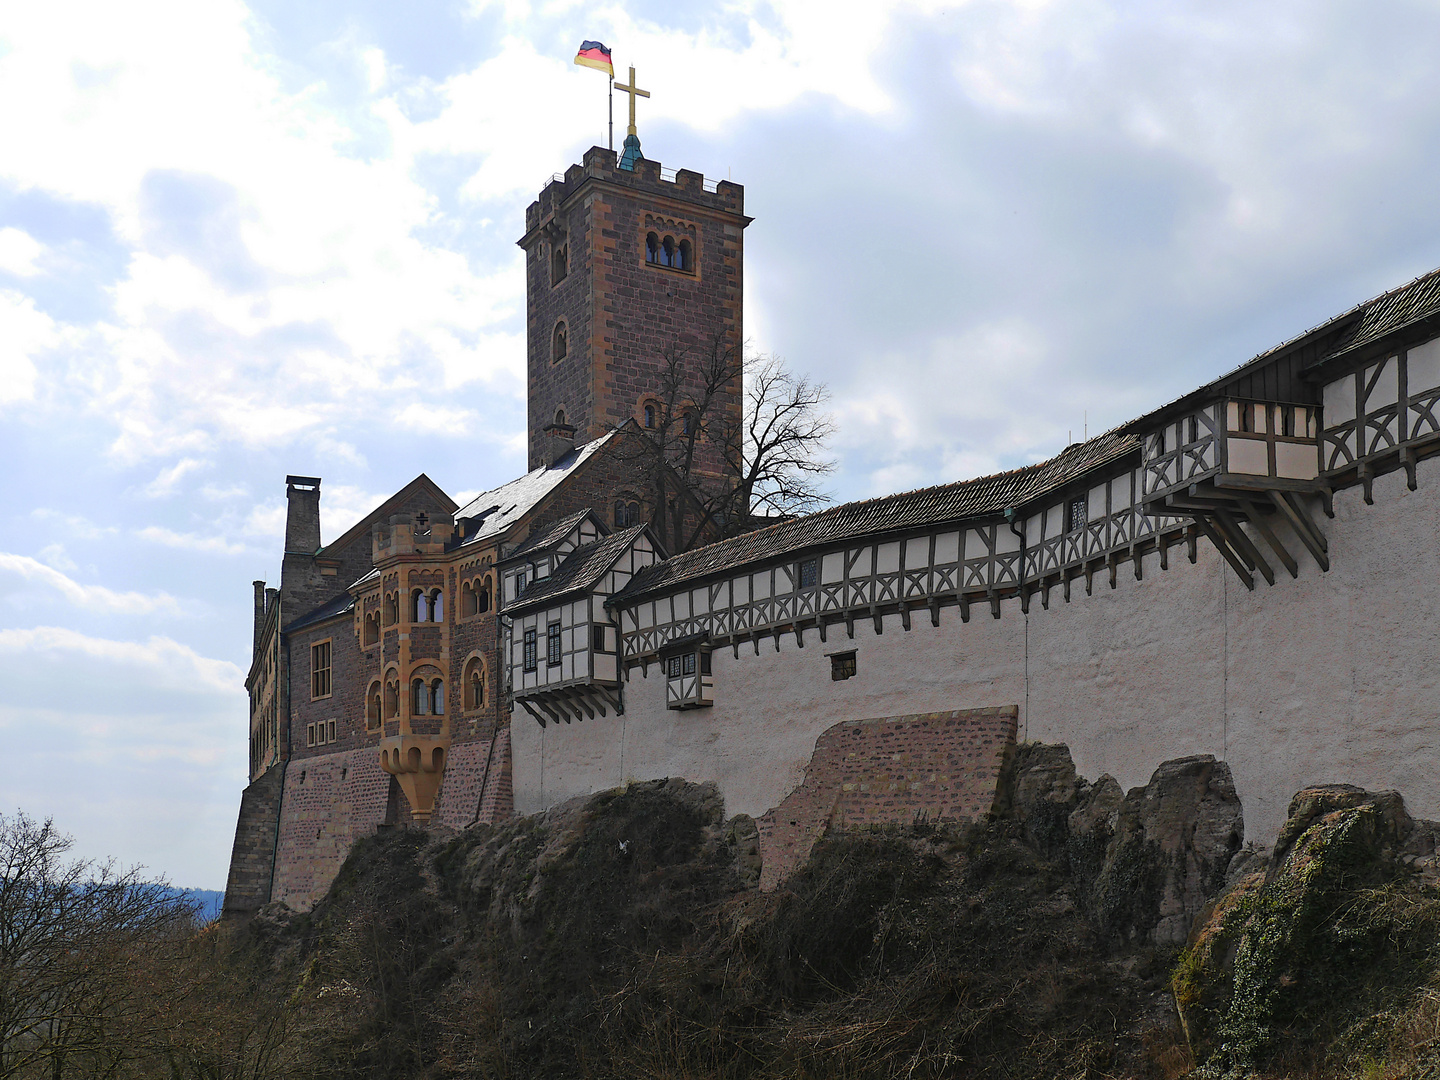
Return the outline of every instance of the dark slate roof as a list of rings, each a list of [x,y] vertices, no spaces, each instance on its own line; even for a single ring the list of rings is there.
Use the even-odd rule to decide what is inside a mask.
[[[513,551],[505,560],[521,557],[531,552],[545,549],[559,542],[589,516],[593,512],[588,508],[584,508],[537,532]],[[602,524],[601,533],[605,531]]]
[[[353,611],[355,598],[347,591],[335,597],[307,613],[300,616],[282,628],[282,633],[289,634],[345,613]]]
[[[606,443],[615,433],[610,432],[588,443],[582,444],[556,461],[554,465],[533,470],[525,475],[477,496],[454,514],[455,519],[479,519],[481,523],[477,531],[465,539],[464,544],[477,542],[503,532],[534,507]]]
[[[1425,274],[1398,288],[1391,290],[1363,303],[1331,322],[1335,322],[1358,312],[1362,313],[1358,327],[1332,355],[1350,351],[1375,341],[1394,331],[1440,311],[1440,268]]]
[[[593,587],[648,526],[637,525],[590,544],[576,548],[549,577],[531,582],[519,599],[504,608],[506,614],[530,609],[569,593],[585,591]]]
[[[773,559],[808,548],[847,541],[858,537],[972,518],[991,517],[1027,505],[1094,470],[1138,451],[1139,439],[1116,430],[1072,446],[1047,461],[1003,473],[834,507],[680,554],[641,571],[618,596],[627,601],[636,596],[716,574],[731,573],[740,565]]]

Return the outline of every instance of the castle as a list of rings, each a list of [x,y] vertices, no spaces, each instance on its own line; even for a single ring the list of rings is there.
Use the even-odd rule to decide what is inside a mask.
[[[981,815],[1016,739],[1068,743],[1081,772],[1141,785],[1161,760],[1207,752],[1230,762],[1252,836],[1274,834],[1294,790],[1318,780],[1400,789],[1416,814],[1439,817],[1440,647],[1440,270],[1358,306],[1140,418],[1025,469],[841,506],[680,551],[676,522],[690,511],[648,483],[624,445],[643,439],[668,404],[657,391],[667,349],[742,342],[743,188],[596,148],[544,189],[526,216],[529,473],[460,506],[422,474],[328,546],[319,541],[319,478],[292,476],[280,587],[256,581],[249,784],[242,797],[225,905],[236,916],[276,899],[303,909],[325,892],[354,840],[381,827],[456,829],[544,809],[577,795],[668,775],[718,784],[729,814],[750,815],[768,887],[835,821]],[[700,445],[697,472],[719,486],[734,480],[728,458]],[[739,381],[720,387],[715,416],[739,417]]]

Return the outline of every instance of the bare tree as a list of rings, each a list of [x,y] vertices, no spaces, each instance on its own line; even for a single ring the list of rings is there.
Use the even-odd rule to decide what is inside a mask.
[[[124,1060],[137,1052],[135,1037],[153,1017],[154,995],[150,973],[161,951],[180,948],[193,925],[194,908],[165,884],[140,881],[138,869],[118,874],[111,865],[66,859],[73,840],[56,830],[51,819],[39,824],[20,811],[13,817],[0,816],[0,1079],[42,1074],[48,1077],[115,1075]]]
[[[637,470],[652,505],[652,523],[673,551],[683,551],[699,542],[740,534],[774,519],[813,511],[829,501],[818,480],[833,471],[834,462],[825,456],[825,445],[835,428],[825,408],[829,398],[826,386],[790,372],[778,357],[761,355],[748,357],[721,333],[696,348],[674,343],[666,350],[643,423],[631,429],[613,452]]]

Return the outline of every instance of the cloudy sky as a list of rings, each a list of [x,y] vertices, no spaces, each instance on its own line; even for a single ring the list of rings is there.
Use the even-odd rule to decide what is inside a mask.
[[[54,816],[85,854],[143,863],[181,885],[222,888],[246,759],[244,676],[250,649],[250,580],[278,578],[286,472],[322,475],[327,540],[422,470],[459,499],[524,470],[522,211],[548,177],[605,137],[604,77],[570,63],[581,38],[601,38],[655,95],[639,107],[646,156],[747,185],[747,331],[753,345],[830,384],[838,423],[836,497],[856,498],[1021,465],[1134,415],[1359,301],[1440,264],[1440,10],[1432,3],[1038,0],[895,4],[688,2],[228,0],[71,4],[55,1],[0,10],[0,658],[0,808]]]

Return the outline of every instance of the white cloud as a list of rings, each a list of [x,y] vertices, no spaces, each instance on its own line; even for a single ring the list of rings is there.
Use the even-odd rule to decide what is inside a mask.
[[[42,585],[60,593],[75,606],[84,610],[130,614],[146,614],[156,612],[178,614],[181,609],[175,598],[165,593],[148,595],[135,592],[118,592],[103,586],[83,584],[34,558],[0,551],[0,570],[17,575],[24,580]]]
[[[78,569],[77,564],[70,558],[63,545],[59,543],[53,543],[48,545],[38,553],[42,562],[63,573],[72,574]]]
[[[47,315],[37,309],[32,299],[14,291],[0,289],[0,404],[34,398],[37,373],[35,360],[39,353],[58,344],[61,336],[55,322]]]
[[[193,533],[179,533],[160,526],[147,526],[137,531],[136,535],[143,539],[169,547],[205,553],[230,555],[243,554],[252,550],[244,545],[231,542],[221,535],[201,535]]]
[[[204,657],[188,646],[167,637],[153,636],[142,642],[99,638],[61,627],[43,626],[33,628],[0,630],[0,652],[17,655],[70,653],[146,669],[159,679],[158,685],[168,689],[202,687],[209,691],[235,697],[242,695],[245,672],[237,665],[228,661]]]
[[[144,489],[144,493],[151,498],[159,498],[173,494],[177,485],[186,475],[206,467],[208,462],[193,458],[185,458],[161,471]]]
[[[0,228],[0,270],[17,276],[32,276],[40,271],[35,262],[45,250],[43,246],[25,231],[11,226]]]

